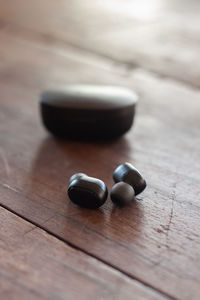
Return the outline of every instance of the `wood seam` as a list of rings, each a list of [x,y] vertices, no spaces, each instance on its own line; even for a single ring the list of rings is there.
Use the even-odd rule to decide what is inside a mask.
[[[130,279],[134,280],[139,283],[155,292],[156,292],[168,298],[169,299],[176,300],[179,298],[176,298],[158,289],[144,281],[122,270],[121,268],[117,267],[101,258],[100,258],[85,250],[64,239],[56,234],[51,232],[51,231],[44,228],[36,222],[32,221],[28,218],[25,217],[11,209],[5,205],[0,204],[0,208],[1,207],[12,213],[17,216],[35,226],[29,231],[36,230],[34,229],[38,228],[44,231],[48,234],[56,238],[66,244],[70,247],[83,253],[99,261],[105,265],[119,272]]]

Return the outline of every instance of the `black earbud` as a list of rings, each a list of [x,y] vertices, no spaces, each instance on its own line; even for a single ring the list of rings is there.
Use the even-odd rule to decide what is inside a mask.
[[[113,174],[113,178],[116,183],[122,181],[127,183],[132,186],[135,192],[135,196],[136,195],[142,192],[146,187],[146,182],[145,180],[139,171],[131,164],[126,162],[126,163],[119,165],[115,170]]]
[[[72,202],[82,207],[94,209],[99,207],[103,205],[105,202],[107,198],[108,192],[107,187],[104,182],[96,178],[90,177],[83,173],[77,173],[72,176],[69,181],[68,191],[68,195]]]
[[[116,204],[120,205],[124,205],[129,204],[133,199],[134,201],[135,195],[136,195],[142,192],[146,187],[146,182],[145,180],[138,170],[131,164],[126,162],[126,163],[119,165],[115,170],[113,174],[113,178],[116,183],[112,188],[111,191],[110,196],[112,201]]]

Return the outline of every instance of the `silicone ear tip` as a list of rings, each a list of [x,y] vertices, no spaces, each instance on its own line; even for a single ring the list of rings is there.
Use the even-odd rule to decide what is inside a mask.
[[[122,206],[130,204],[134,199],[135,197],[135,193],[133,187],[128,184],[124,182],[117,182],[112,188],[110,194],[111,200],[117,205]]]

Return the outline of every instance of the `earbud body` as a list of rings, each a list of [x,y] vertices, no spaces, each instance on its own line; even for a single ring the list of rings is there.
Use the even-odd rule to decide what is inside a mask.
[[[77,173],[79,174],[75,174],[70,178],[68,190],[68,195],[72,202],[82,207],[93,209],[98,208],[104,204],[107,198],[108,192],[107,188],[105,184],[102,180],[92,177],[86,176],[88,175],[81,173]]]

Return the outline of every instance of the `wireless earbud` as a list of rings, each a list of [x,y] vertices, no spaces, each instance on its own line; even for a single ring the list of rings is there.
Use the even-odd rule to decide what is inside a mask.
[[[122,205],[126,205],[130,203],[135,199],[135,195],[136,195],[140,193],[144,190],[146,186],[146,182],[140,173],[134,166],[129,163],[126,162],[126,163],[119,165],[115,170],[113,174],[113,178],[116,183],[112,188],[111,191],[110,196],[112,201],[116,204],[122,206]]]
[[[77,173],[72,176],[69,181],[68,191],[68,195],[72,202],[78,205],[86,208],[90,208],[92,209],[97,208],[104,204],[107,198],[108,192],[107,188],[104,182],[96,178],[90,177],[85,174],[81,173]]]
[[[136,195],[142,192],[146,187],[146,182],[145,180],[139,171],[131,164],[127,162],[126,163],[119,165],[115,170],[113,174],[113,178],[116,183],[122,181],[127,183],[132,186],[135,192],[135,196]]]

